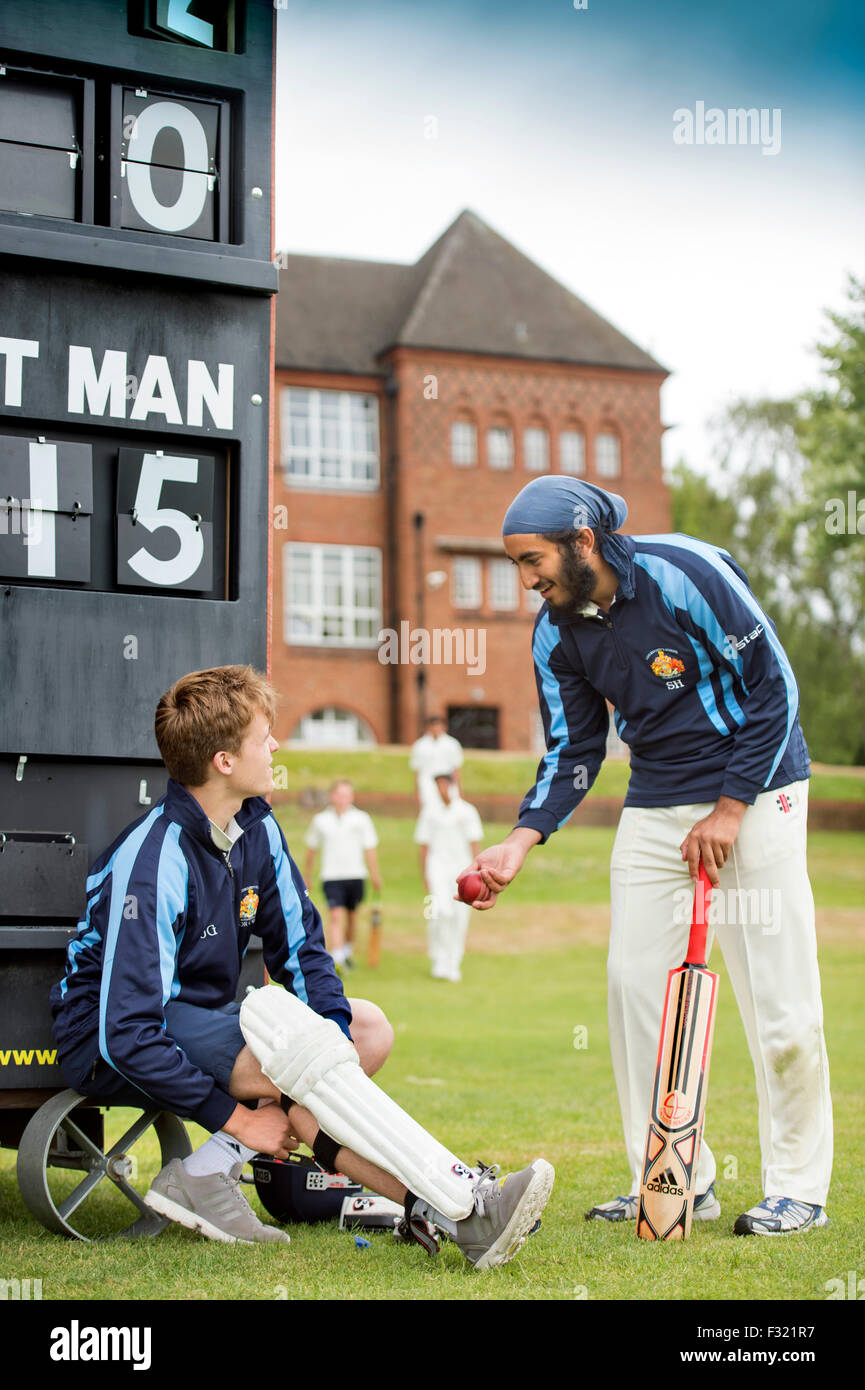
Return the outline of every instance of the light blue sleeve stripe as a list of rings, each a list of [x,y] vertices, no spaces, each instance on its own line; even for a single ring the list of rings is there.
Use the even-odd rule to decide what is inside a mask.
[[[721,686],[724,693],[725,703],[739,727],[745,723],[746,717],[739,704],[733,689],[733,679],[728,669],[722,668],[719,672]],[[742,681],[743,690],[747,696],[747,688]]]
[[[666,605],[674,617],[676,608],[689,613],[699,627],[703,629],[717,650],[727,656],[729,645],[726,634],[714,612],[689,576],[666,558],[635,553],[634,560],[657,584]],[[729,736],[730,730],[718,711],[710,679],[714,667],[703,645],[690,634],[687,634],[697,656],[701,679],[697,686],[697,692],[708,718],[721,736]],[[731,702],[732,688],[728,681],[727,687],[722,683],[728,713],[737,725],[742,723],[741,710],[735,699]],[[746,695],[747,689],[743,677],[742,657],[736,652],[727,658],[735,670]]]
[[[65,998],[69,979],[78,969],[77,958],[85,949],[97,943],[101,937],[98,928],[90,926],[90,915],[102,896],[100,890],[88,902],[85,916],[80,927],[88,927],[85,933],[76,937],[70,944],[67,950],[68,969],[60,984],[61,998]]]
[[[106,932],[100,993],[99,1026],[100,1051],[105,1060],[117,1070],[108,1050],[106,1027],[111,976],[119,931],[126,903],[128,883],[139,851],[156,820],[163,814],[164,806],[158,805],[147,817],[120,845],[109,863],[98,877],[101,882],[110,870],[112,874],[108,924]]]
[[[697,656],[701,678],[695,687],[706,714],[717,731],[723,736],[729,736],[730,730],[718,711],[713,690],[711,684],[711,674],[714,669],[704,646],[690,634],[686,634]]]
[[[559,632],[554,630],[545,613],[536,627],[533,642],[533,658],[542,679],[542,688],[550,718],[550,735],[558,745],[567,743],[569,736],[559,683],[549,667],[549,659],[552,652],[561,641]],[[546,771],[538,783],[535,796],[530,805],[530,809],[540,808],[547,798],[559,765],[559,749],[557,745],[547,752],[543,760]]]
[[[294,993],[304,1004],[309,1002],[305,978],[299,962],[299,951],[307,940],[303,925],[303,911],[301,902],[293,881],[288,860],[283,847],[278,827],[272,815],[267,815],[264,820],[274,867],[278,892],[286,928],[286,935],[289,952],[286,964],[292,976]]]
[[[108,874],[111,872],[116,857],[116,853],[98,873],[88,876],[85,887],[86,891],[88,895],[103,883]]]
[[[709,564],[764,627],[765,635],[780,668],[787,695],[787,714],[786,731],[764,784],[767,786],[772,779],[789,740],[798,707],[798,688],[785,652],[772,628],[770,621],[750,591],[732,568],[723,561],[721,552],[703,542],[677,534],[641,537],[639,539],[661,543],[697,555]],[[635,560],[642,560],[642,556],[635,556]]]
[[[157,931],[163,1006],[180,993],[180,984],[177,972],[177,960],[181,938],[175,935],[174,924],[179,914],[186,912],[188,904],[188,865],[178,843],[182,827],[177,823],[172,823],[165,835],[160,853],[157,874]]]

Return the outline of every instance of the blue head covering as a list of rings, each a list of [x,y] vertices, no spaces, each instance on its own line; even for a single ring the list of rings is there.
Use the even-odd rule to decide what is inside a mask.
[[[622,538],[614,534],[624,523],[628,514],[627,505],[623,498],[578,478],[560,475],[547,475],[531,481],[522,489],[507,510],[502,527],[502,535],[521,534],[546,534],[589,526],[596,532],[602,557],[618,575],[623,595],[629,598],[634,594],[630,552]]]

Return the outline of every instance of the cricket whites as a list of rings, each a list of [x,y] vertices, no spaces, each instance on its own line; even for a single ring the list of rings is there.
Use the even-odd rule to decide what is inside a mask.
[[[690,935],[684,965],[669,972],[655,1075],[652,1090],[636,1227],[637,1237],[649,1240],[684,1240],[690,1233],[695,1195],[695,1175],[703,1129],[711,1049],[717,998],[718,975],[706,969],[707,922],[711,898],[711,884],[701,861],[696,886]]]

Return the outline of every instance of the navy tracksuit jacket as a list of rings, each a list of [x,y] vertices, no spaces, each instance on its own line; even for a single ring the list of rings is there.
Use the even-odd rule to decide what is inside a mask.
[[[538,829],[544,839],[566,821],[595,779],[604,757],[609,721],[606,700],[613,705],[617,732],[630,749],[631,776],[625,805],[651,807],[716,801],[723,794],[752,805],[759,793],[810,777],[809,755],[798,719],[798,687],[774,626],[755,599],[743,572],[726,551],[683,534],[621,537],[630,552],[630,598],[619,589],[607,615],[591,604],[578,616],[556,619],[545,604],[538,613],[532,638],[536,680],[548,752],[538,767],[537,782],[520,804],[519,825]]]
[[[235,818],[244,832],[225,855],[212,842],[209,820],[198,802],[178,783],[170,779],[166,794],[152,810],[126,829],[93,866],[86,885],[87,907],[76,938],[68,946],[66,975],[50,993],[60,1054],[97,1033],[99,1054],[124,1077],[172,1111],[187,1116],[211,1130],[218,1130],[237,1104],[211,1077],[192,1064],[167,1034],[163,1006],[172,999],[212,1009],[235,1000],[242,959],[253,931],[262,937],[264,959],[270,976],[323,1016],[334,1019],[348,1036],[351,1012],[324,941],[321,922],[268,803],[262,797],[247,800]]]

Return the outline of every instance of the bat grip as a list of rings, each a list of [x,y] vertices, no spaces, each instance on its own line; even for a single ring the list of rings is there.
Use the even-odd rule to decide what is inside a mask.
[[[685,960],[685,965],[706,965],[707,924],[712,894],[712,886],[701,859],[699,866],[699,875],[695,888],[693,912],[688,947]]]

